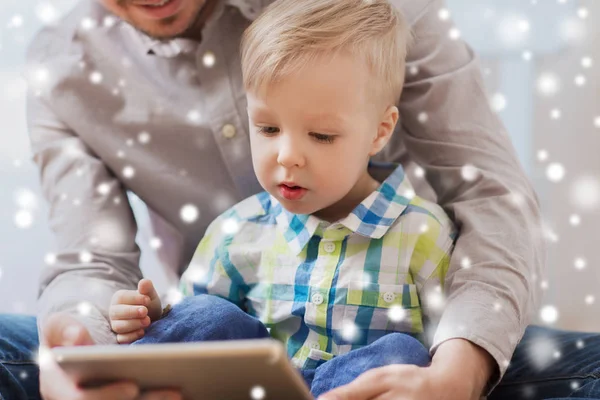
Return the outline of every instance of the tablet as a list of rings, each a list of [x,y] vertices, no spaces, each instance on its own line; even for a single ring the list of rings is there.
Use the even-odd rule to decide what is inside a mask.
[[[58,364],[80,385],[90,387],[120,380],[136,381],[142,390],[172,388],[180,388],[185,400],[264,400],[275,399],[298,400],[312,400],[313,398],[301,374],[292,366],[282,343],[273,338],[248,340],[132,345],[108,345],[65,347],[57,347],[52,350]]]

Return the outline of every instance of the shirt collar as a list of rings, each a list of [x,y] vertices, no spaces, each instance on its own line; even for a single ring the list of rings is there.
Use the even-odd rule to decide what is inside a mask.
[[[168,40],[161,40],[153,38],[136,29],[131,25],[126,23],[125,25],[130,34],[139,45],[148,54],[154,54],[160,57],[169,58],[175,57],[182,53],[190,53],[195,52],[200,43],[192,39],[182,38],[176,38]],[[219,0],[215,10],[208,20],[205,27],[213,23],[220,18],[226,6],[238,8],[242,15],[250,21],[254,21],[258,16],[262,10],[261,0]]]
[[[378,239],[385,235],[389,229],[403,212],[415,195],[412,186],[406,177],[402,167],[389,164],[380,164],[370,163],[370,169],[389,169],[394,168],[392,173],[387,177],[379,187],[364,200],[346,217],[332,225],[312,215],[294,214],[286,210],[275,198],[271,196],[271,204],[275,212],[278,229],[280,229],[294,254],[298,255],[304,248],[320,227],[325,228],[336,225],[345,227],[357,234],[374,239]]]

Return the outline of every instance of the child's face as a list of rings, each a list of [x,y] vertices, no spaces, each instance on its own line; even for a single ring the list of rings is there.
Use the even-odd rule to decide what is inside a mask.
[[[253,164],[256,175],[263,188],[276,198],[288,211],[299,214],[314,214],[326,220],[334,221],[345,216],[379,186],[367,173],[368,159],[384,146],[388,138],[380,138],[382,121],[389,112],[380,102],[376,102],[368,84],[371,77],[367,68],[349,55],[342,54],[332,59],[319,60],[259,92],[247,94]],[[395,111],[391,131],[397,119],[397,108],[391,106]]]

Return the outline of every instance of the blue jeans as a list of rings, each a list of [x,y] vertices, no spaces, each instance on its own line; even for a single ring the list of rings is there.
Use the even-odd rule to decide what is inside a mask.
[[[508,370],[501,383],[491,395],[488,400],[547,399],[600,399],[600,334],[570,332],[530,326],[516,350]],[[268,337],[266,329],[260,322],[224,300],[207,296],[198,296],[183,300],[167,317],[151,325],[145,338],[135,344],[163,341],[188,341],[242,339]],[[38,370],[34,360],[38,344],[35,317],[13,315],[0,315],[0,400],[40,400],[38,385]],[[383,356],[389,354],[389,347],[402,348],[400,363],[425,365],[427,352],[408,336],[391,334],[371,345],[336,358],[321,365],[315,370],[303,371],[304,378],[311,387],[313,394],[319,394],[339,385],[349,382],[365,370],[389,363]],[[560,352],[560,358],[553,357],[556,351]],[[220,321],[228,321],[224,328]]]
[[[267,329],[259,320],[247,314],[231,303],[219,297],[207,295],[201,295],[184,299],[183,303],[177,304],[166,317],[152,324],[146,332],[145,337],[137,341],[133,345],[173,342],[193,342],[213,340],[257,339],[270,337]],[[383,337],[369,345],[319,364],[315,369],[305,369],[300,372],[315,398],[334,388],[349,383],[367,370],[390,364],[412,364],[426,367],[430,362],[428,350],[417,340],[411,336],[399,333],[393,333]]]

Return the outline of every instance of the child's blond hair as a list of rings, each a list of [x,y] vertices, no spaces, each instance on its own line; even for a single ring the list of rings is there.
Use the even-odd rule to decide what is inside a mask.
[[[241,48],[241,61],[245,90],[255,91],[274,83],[322,55],[332,56],[339,51],[347,51],[365,61],[374,79],[373,82],[379,96],[391,105],[398,103],[404,79],[405,59],[408,46],[412,40],[409,28],[401,13],[386,0],[278,0],[269,6],[243,34]]]

